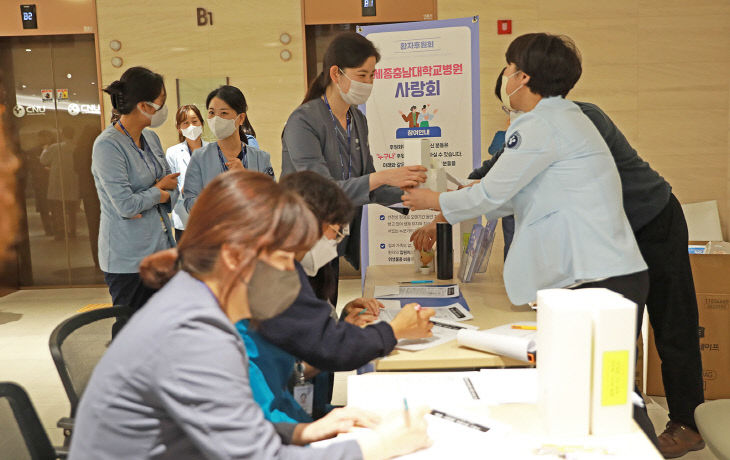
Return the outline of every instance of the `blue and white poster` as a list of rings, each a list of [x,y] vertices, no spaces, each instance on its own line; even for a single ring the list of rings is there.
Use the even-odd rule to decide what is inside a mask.
[[[454,177],[464,180],[471,171],[481,163],[479,59],[479,40],[478,17],[361,27],[357,30],[374,43],[382,57],[376,67],[373,91],[364,108],[368,120],[370,148],[376,170],[415,164],[405,157],[405,144],[410,139],[429,139],[431,154]],[[420,211],[404,215],[379,205],[369,205],[364,209],[361,252],[363,276],[368,265],[380,265],[412,263],[413,249],[409,239],[412,232],[432,219],[436,212]],[[461,234],[454,226],[455,260],[458,260]]]

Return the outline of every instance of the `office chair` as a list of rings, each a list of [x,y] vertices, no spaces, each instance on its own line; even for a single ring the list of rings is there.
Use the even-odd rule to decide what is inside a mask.
[[[54,460],[67,457],[68,451],[62,448],[54,448],[51,443],[27,394],[23,388],[17,384],[10,382],[0,382],[0,431],[0,452],[3,458],[14,459],[49,460]]]
[[[110,342],[112,335],[112,326],[117,322],[126,322],[132,314],[132,308],[125,306],[115,306],[81,313],[65,320],[56,327],[49,338],[49,346],[52,357],[69,400],[71,407],[70,416],[59,419],[57,426],[64,430],[65,446],[69,445],[73,427],[73,420],[82,394],[90,378],[94,368],[105,352]]]
[[[730,431],[730,399],[724,399],[722,400],[706,401],[698,406],[695,410],[695,421],[699,431],[703,438],[708,448],[721,460],[730,460],[730,437],[727,436]]]

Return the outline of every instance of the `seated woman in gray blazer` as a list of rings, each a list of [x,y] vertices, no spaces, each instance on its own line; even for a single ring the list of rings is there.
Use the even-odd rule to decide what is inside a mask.
[[[152,253],[176,246],[169,216],[171,205],[178,199],[177,173],[172,174],[165,158],[158,136],[146,127],[155,128],[163,124],[167,116],[166,93],[162,76],[142,67],[133,67],[124,72],[120,79],[110,84],[104,91],[110,94],[112,105],[116,113],[112,123],[96,139],[93,146],[91,170],[99,198],[101,211],[98,248],[99,263],[109,289],[114,305],[126,305],[139,309],[155,291],[142,284],[137,271],[141,260]]]
[[[218,140],[194,151],[187,168],[183,196],[185,209],[189,212],[204,187],[218,175],[229,170],[248,169],[264,173],[274,179],[274,173],[268,153],[250,145],[246,134],[247,118],[247,102],[242,92],[234,86],[224,85],[214,90],[207,96],[206,103],[208,114],[208,125]]]
[[[621,184],[616,165],[607,144],[589,118],[572,102],[564,99],[582,74],[580,59],[574,44],[568,38],[541,33],[520,36],[511,43],[506,53],[507,66],[502,83],[502,102],[508,109],[526,112],[508,127],[504,152],[489,174],[471,187],[439,194],[429,190],[408,190],[403,197],[404,203],[412,209],[439,209],[451,224],[482,215],[490,219],[514,214],[516,227],[514,238],[504,266],[504,282],[510,301],[519,305],[535,300],[537,290],[549,288],[603,287],[618,292],[638,305],[639,325],[648,293],[647,269],[623,208]]]
[[[239,170],[217,176],[199,196],[200,205],[193,208],[178,249],[168,250],[145,259],[140,270],[148,283],[166,284],[119,333],[94,370],[79,404],[70,451],[70,459],[266,459],[383,459],[405,454],[429,445],[424,411],[412,411],[409,424],[400,412],[381,424],[375,415],[352,408],[338,409],[316,422],[305,424],[271,424],[265,420],[249,386],[248,359],[244,343],[233,325],[240,320],[264,321],[287,309],[299,293],[301,284],[293,263],[295,252],[308,249],[319,236],[316,220],[300,198],[261,173]],[[300,446],[350,430],[354,424],[372,428],[372,432],[322,448],[305,448]]]

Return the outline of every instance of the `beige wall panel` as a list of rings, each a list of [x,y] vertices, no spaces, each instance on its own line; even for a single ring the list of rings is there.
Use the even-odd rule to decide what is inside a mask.
[[[730,15],[687,16],[682,15],[670,17],[642,17],[639,21],[638,51],[639,62],[644,63],[672,62],[685,64],[709,62],[727,62],[730,56]],[[698,69],[688,65],[687,70],[689,75],[693,75]],[[692,6],[688,3],[687,13],[692,12]],[[704,69],[705,72],[713,69]]]
[[[695,109],[720,110],[727,109],[728,105],[730,82],[730,60],[693,64],[692,68],[700,68],[709,69],[704,78],[696,75],[683,63],[664,63],[638,64],[638,97],[640,107],[648,109]]]
[[[638,16],[681,16],[679,17],[702,15],[707,15],[730,14],[730,0],[693,0],[690,2],[686,0],[638,0]]]
[[[570,99],[595,103],[605,111],[616,110],[636,110],[638,106],[636,89],[637,85],[637,68],[636,64],[610,65],[596,65],[586,64],[580,79],[569,95]]]
[[[551,19],[564,20],[579,19],[577,20],[612,18],[631,18],[635,17],[637,10],[636,0],[591,1],[579,0],[539,0],[539,15],[540,19]]]
[[[559,19],[539,20],[539,29],[530,32],[545,32],[566,35],[573,39],[581,54],[584,65],[613,64],[623,65],[636,63],[637,56],[638,19],[632,17],[620,18],[607,17],[587,20],[575,19]],[[599,2],[589,2],[593,4]]]
[[[629,142],[638,152],[640,156],[650,162],[651,161],[640,147],[638,140],[639,127],[638,120],[638,111],[634,110],[618,110],[604,109],[602,105],[598,103],[595,104],[601,107],[618,128],[625,136]]]
[[[727,109],[719,110],[693,110],[640,110],[638,119],[639,133],[638,141],[644,151],[661,152],[668,154],[681,154],[688,155],[695,161],[702,160],[705,155],[727,154]]]
[[[164,75],[172,104],[176,106],[175,79],[199,77],[231,77],[231,83],[241,88],[249,103],[251,119],[262,147],[271,153],[275,171],[280,174],[281,131],[289,114],[300,102],[304,93],[302,27],[299,3],[286,0],[272,0],[265,2],[239,2],[204,0],[194,4],[181,4],[175,0],[135,1],[97,0],[102,76],[104,86],[118,78],[126,68],[136,65],[146,66]],[[163,126],[156,129],[165,147],[178,143],[172,115]],[[197,26],[196,7],[202,7],[213,12],[213,26]],[[122,50],[115,54],[107,45],[112,38],[122,41]],[[110,65],[111,58],[116,55],[124,59],[124,67],[117,69]],[[293,55],[288,63],[281,60],[278,53],[287,48]],[[279,35],[286,31],[291,37],[291,43],[285,46],[279,42]],[[110,105],[106,97],[105,119],[109,119]],[[149,18],[163,18],[153,21]]]

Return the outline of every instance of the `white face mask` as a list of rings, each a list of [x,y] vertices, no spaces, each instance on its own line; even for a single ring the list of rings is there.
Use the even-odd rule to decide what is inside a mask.
[[[203,129],[202,126],[191,125],[186,128],[180,129],[184,137],[192,141],[194,141],[198,139],[202,133]]]
[[[344,93],[338,83],[338,89],[343,100],[350,105],[360,105],[365,103],[368,99],[372,91],[373,84],[370,84],[352,80],[340,69],[339,69],[342,75],[346,77],[350,82],[350,87],[348,92]]]
[[[503,76],[502,80],[501,89],[501,97],[503,105],[510,111],[516,111],[511,105],[510,101],[510,97],[520,90],[524,85],[521,85],[511,93],[507,93],[507,89],[506,88],[508,80],[521,71],[518,71],[508,76]]]
[[[237,128],[236,123],[237,117],[233,119],[226,119],[216,116],[208,119],[208,124],[211,130],[218,140],[222,140],[227,138],[231,136],[236,132]]]
[[[144,102],[154,108],[156,111],[151,115],[144,111],[140,109],[143,114],[151,120],[150,128],[155,128],[160,126],[166,121],[168,113],[168,107],[165,105],[161,107],[153,102]]]
[[[332,240],[323,235],[305,255],[302,260],[301,264],[306,274],[311,277],[316,275],[319,269],[338,256],[337,245],[337,240]]]

